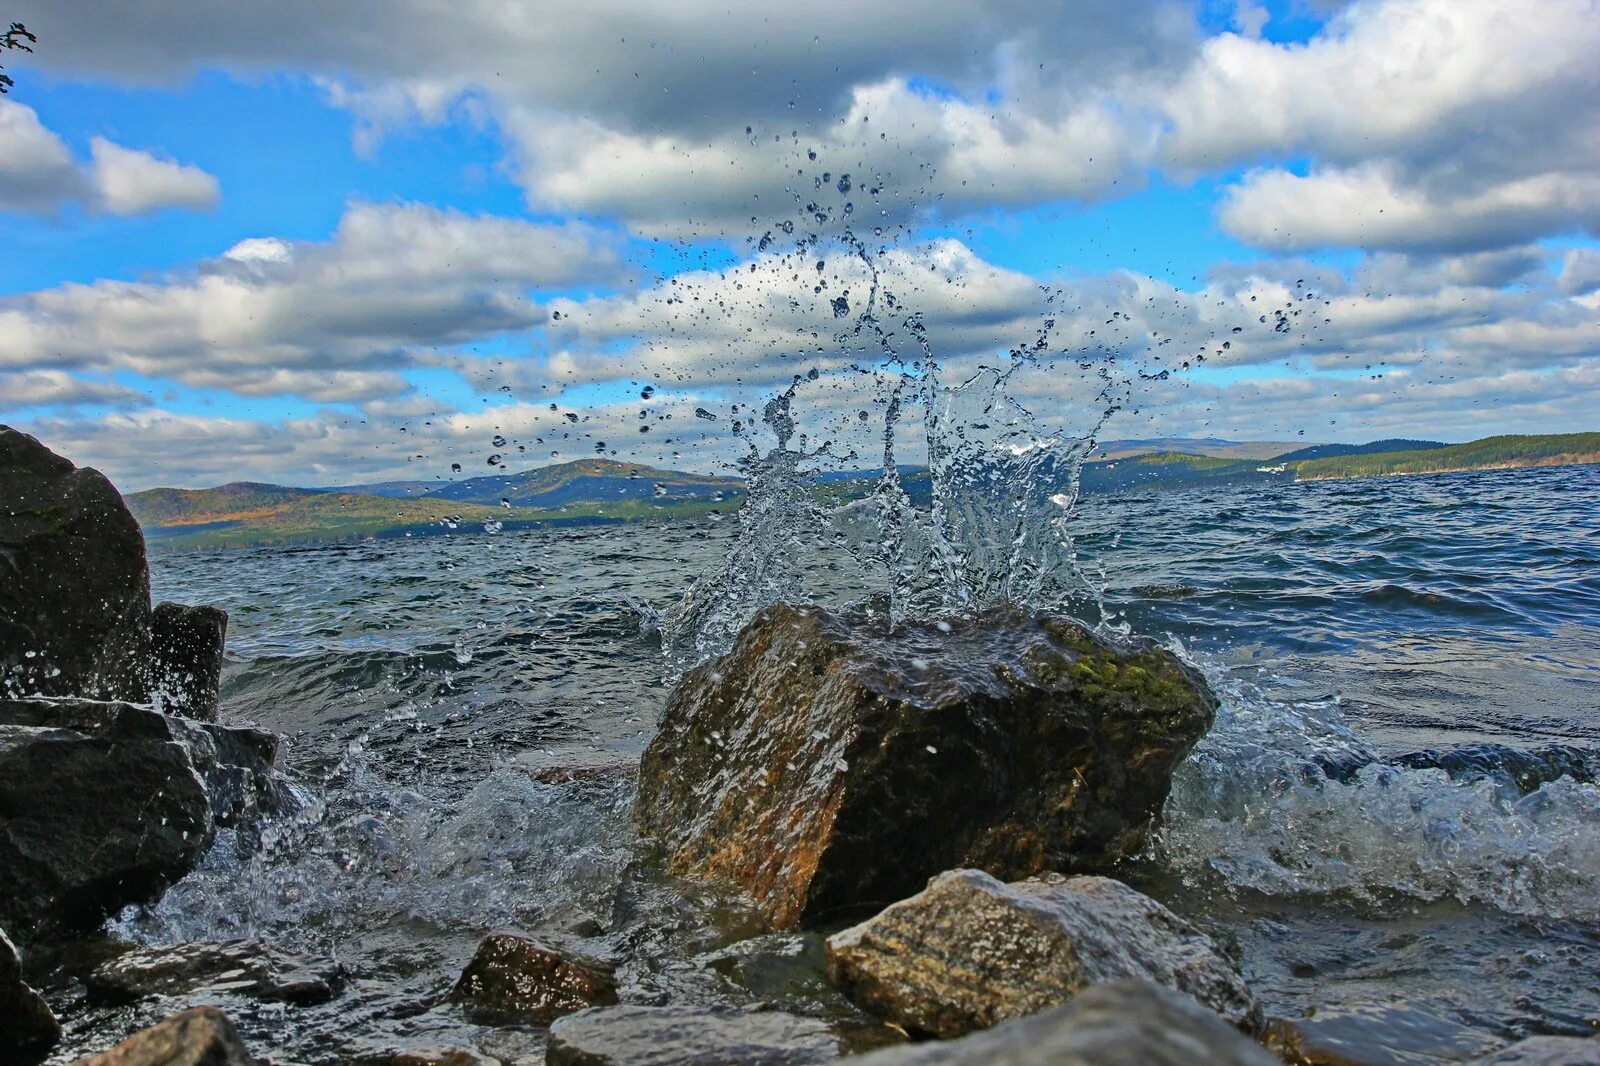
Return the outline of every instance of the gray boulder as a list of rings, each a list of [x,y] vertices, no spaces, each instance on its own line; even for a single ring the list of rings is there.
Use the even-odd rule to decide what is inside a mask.
[[[196,865],[212,841],[216,827],[240,824],[281,806],[284,798],[272,773],[278,742],[270,733],[200,723],[117,701],[0,698],[0,921],[23,940],[90,929],[129,904],[147,902]]]
[[[1189,998],[1158,985],[1132,980],[1095,985],[1064,1005],[956,1040],[932,1042],[888,1049],[852,1060],[860,1066],[1144,1066],[1278,1066],[1278,1060],[1209,1010]]]
[[[838,1035],[823,1021],[776,1012],[753,1012],[722,1008],[624,1006],[592,1008],[559,1018],[551,1027],[546,1066],[791,1066],[804,1066],[839,1059],[844,1047]]]
[[[912,1031],[952,1038],[1065,1003],[1090,986],[1132,977],[1154,982],[1187,994],[1241,1029],[1256,1033],[1262,1027],[1262,1011],[1234,965],[1206,935],[1151,898],[1105,877],[1045,875],[1007,885],[978,870],[957,870],[936,876],[924,891],[827,940],[825,951],[830,979],[860,1006]]]
[[[742,631],[728,655],[690,670],[670,696],[661,727],[641,761],[636,817],[642,833],[655,839],[674,874],[723,880],[748,891],[769,923],[779,929],[844,908],[903,899],[940,871],[966,865],[1012,879],[1049,869],[1083,871],[1103,868],[1138,849],[1169,791],[1172,772],[1211,725],[1217,702],[1200,677],[1167,652],[1148,644],[1117,648],[1062,617],[1035,617],[1010,608],[891,630],[838,617],[818,608],[781,605],[765,610]]]
[[[144,702],[149,694],[147,667],[150,655],[150,588],[142,532],[114,487],[98,470],[78,468],[28,435],[0,425],[0,676],[5,682],[0,694],[59,695]]]
[[[258,1066],[258,1061],[248,1051],[231,1022],[223,1012],[214,1007],[202,1006],[174,1015],[151,1027],[133,1034],[107,1051],[77,1060],[72,1066]]]
[[[615,979],[608,967],[553,950],[528,937],[516,933],[502,932],[484,937],[453,991],[452,998],[464,1004],[467,1015],[488,1024],[519,1024],[546,1025],[562,1016],[591,1006],[618,1004]]]
[[[43,998],[23,981],[20,956],[4,931],[0,928],[0,1061],[31,1061],[42,1057],[62,1037],[62,1028]]]
[[[95,967],[82,981],[91,997],[102,1003],[126,1003],[153,996],[192,995],[198,993],[240,995],[260,1000],[305,1005],[326,1002],[335,996],[342,979],[336,964],[318,964],[287,955],[259,940],[239,940],[222,943],[194,942],[162,947],[138,948],[119,955]]]

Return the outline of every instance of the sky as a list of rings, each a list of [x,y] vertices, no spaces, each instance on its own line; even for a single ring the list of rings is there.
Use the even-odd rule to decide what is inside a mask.
[[[738,453],[766,399],[792,386],[813,445],[826,438],[841,461],[869,465],[892,383],[931,356],[947,383],[1025,358],[1011,393],[1046,432],[1252,440],[1360,441],[1397,436],[1446,440],[1600,429],[1600,0],[1282,0],[946,0],[729,4],[724,0],[392,0],[377,2],[10,0],[10,15],[38,36],[33,53],[0,53],[15,86],[0,101],[0,417],[129,490],[250,480],[320,486],[460,476],[598,455],[687,469],[715,469]]]

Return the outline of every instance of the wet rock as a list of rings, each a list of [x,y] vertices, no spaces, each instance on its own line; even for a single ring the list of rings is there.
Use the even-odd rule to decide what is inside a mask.
[[[1452,1011],[1434,1003],[1401,1001],[1366,1003],[1354,1007],[1324,1006],[1301,1018],[1273,1018],[1262,1036],[1263,1043],[1285,1062],[1299,1066],[1391,1066],[1404,1062],[1443,1061],[1472,1062],[1499,1043],[1489,1032],[1463,1024]]]
[[[62,1037],[62,1028],[43,998],[23,981],[20,956],[4,931],[0,929],[0,1061],[30,1061],[40,1057]]]
[[[98,470],[77,467],[27,434],[0,425],[0,679],[0,694],[74,695],[104,699],[146,700],[149,691],[146,667],[150,651],[150,592],[143,534],[115,488]]]
[[[1474,1066],[1600,1066],[1600,1039],[1553,1036],[1539,1036],[1523,1040],[1486,1057],[1475,1060]]]
[[[162,601],[152,612],[151,695],[159,709],[206,721],[216,721],[219,691],[228,616],[223,610],[208,606],[187,606]]]
[[[90,996],[102,1002],[125,1003],[152,996],[167,996],[202,992],[241,995],[263,1000],[306,1005],[326,1002],[336,994],[341,979],[336,965],[317,965],[284,954],[258,940],[240,940],[222,943],[201,942],[132,950],[100,964],[83,979]]]
[[[469,1051],[457,1049],[427,1048],[405,1049],[395,1054],[389,1066],[490,1066],[490,1060]]]
[[[0,699],[0,922],[24,940],[89,929],[129,904],[147,902],[198,864],[218,826],[240,824],[281,805],[285,798],[271,773],[278,743],[270,733],[194,722],[126,703],[90,699]]]
[[[528,937],[506,931],[485,936],[453,990],[451,997],[463,1003],[469,1016],[484,1023],[546,1025],[561,1016],[589,1007],[618,1003],[615,980],[608,967],[560,953]]]
[[[1262,1011],[1234,966],[1205,934],[1152,899],[1115,880],[1094,876],[1064,877],[1052,874],[1008,884],[978,870],[957,870],[935,877],[924,891],[826,940],[828,975],[858,1005],[912,1031],[951,1038],[1059,1005],[1093,984],[1130,978],[1147,979],[1187,994],[1238,1027],[1254,1032],[1262,1026]]]
[[[1119,981],[1093,986],[1064,1005],[955,1040],[919,1044],[877,1052],[852,1060],[863,1066],[1037,1066],[1193,1066],[1202,1062],[1211,1066],[1276,1066],[1276,1059],[1229,1024],[1188,997],[1146,981]]]
[[[624,1006],[588,1009],[559,1019],[551,1028],[546,1066],[667,1066],[673,1064],[712,1066],[793,1066],[832,1061],[842,1053],[840,1037],[823,1021],[776,1012],[751,1012],[722,1008]]]
[[[1147,645],[1116,649],[1067,620],[998,608],[977,616],[886,631],[852,623],[817,608],[780,605],[763,611],[738,637],[729,655],[690,670],[670,697],[660,731],[642,758],[636,815],[640,828],[663,848],[673,873],[723,879],[746,889],[776,929],[835,910],[904,898],[941,870],[965,865],[1012,879],[1047,869],[1082,871],[1101,868],[1137,849],[1167,794],[1173,770],[1212,723],[1216,702],[1201,678],[1163,650]]]
[[[217,1008],[202,1006],[174,1015],[147,1029],[137,1032],[105,1052],[76,1060],[71,1066],[258,1066],[225,1014]]]

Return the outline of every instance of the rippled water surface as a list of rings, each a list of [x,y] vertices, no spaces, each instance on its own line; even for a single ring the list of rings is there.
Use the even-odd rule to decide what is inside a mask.
[[[1206,670],[1225,702],[1217,728],[1179,773],[1159,844],[1125,875],[1238,947],[1247,974],[1273,1013],[1310,1020],[1322,1040],[1365,1043],[1376,1061],[1459,1060],[1525,1032],[1591,1033],[1600,1017],[1600,558],[1600,466],[1087,498],[1071,519],[1078,566],[1102,594],[1084,593],[1078,610],[1090,620],[1171,641]],[[442,999],[482,933],[507,924],[535,930],[618,962],[626,995],[635,1001],[764,1002],[846,1020],[855,1014],[823,981],[813,937],[756,938],[736,905],[632,867],[631,772],[671,683],[659,629],[694,580],[725,558],[736,533],[724,524],[483,534],[316,548],[157,556],[152,563],[158,596],[220,605],[231,613],[223,718],[266,726],[289,737],[287,764],[308,806],[258,839],[224,839],[204,866],[148,912],[125,915],[118,935],[149,943],[253,935],[344,965],[347,994],[322,1008],[229,1003],[250,1039],[287,1062],[380,1061],[405,1045],[453,1045],[538,1062],[540,1033],[476,1028]],[[61,1056],[99,1045],[174,1004],[91,1009],[66,986],[53,992],[77,1031]],[[843,600],[858,594],[850,568],[808,565],[813,596]]]

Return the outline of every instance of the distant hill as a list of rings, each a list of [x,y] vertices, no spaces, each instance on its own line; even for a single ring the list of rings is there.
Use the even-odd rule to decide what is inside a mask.
[[[1294,469],[1302,480],[1364,477],[1600,463],[1600,432],[1554,435],[1497,436],[1467,443],[1420,450],[1406,450],[1323,458],[1294,463]]]
[[[1146,438],[1113,440],[1100,442],[1094,453],[1094,459],[1114,460],[1152,453],[1175,453],[1233,459],[1264,459],[1274,457],[1293,448],[1302,447],[1305,442],[1273,441],[1236,441],[1217,438]]]
[[[160,527],[247,521],[267,516],[295,501],[322,494],[325,490],[296,488],[253,482],[236,482],[208,489],[188,489],[156,488],[125,497],[140,525]]]
[[[745,491],[739,480],[598,459],[587,459],[515,473],[482,476],[444,483],[398,481],[336,489],[310,489],[244,482],[197,490],[158,488],[128,495],[128,504],[153,545],[190,548],[333,542],[529,526],[687,520],[737,510]],[[1188,441],[1217,450],[1273,450],[1270,455],[1245,458],[1159,448],[1084,464],[1078,475],[1082,493],[1146,492],[1240,483],[1270,483],[1468,470],[1600,463],[1600,432],[1544,436],[1503,436],[1457,445],[1397,439],[1362,445],[1314,445],[1283,452],[1283,442]],[[828,505],[863,497],[879,482],[878,471],[824,474],[815,494]],[[914,504],[927,507],[931,499],[931,480],[926,468],[903,466],[902,483]]]
[[[742,487],[736,479],[662,470],[646,466],[601,459],[584,459],[512,474],[479,476],[441,486],[428,493],[426,497],[496,505],[508,500],[512,506],[550,508],[586,501],[638,499],[719,499]]]
[[[1361,445],[1337,444],[1318,444],[1273,456],[1274,462],[1287,462],[1344,456],[1407,451],[1441,449],[1449,446],[1446,442],[1399,439],[1385,439]]]
[[[502,528],[680,519],[738,507],[743,485],[734,479],[675,472],[600,459],[586,459],[515,474],[478,477],[450,483],[394,482],[330,489],[304,489],[254,483],[238,483],[198,490],[159,488],[127,495],[129,507],[152,543],[185,548],[336,542],[380,537],[430,535],[497,524]]]

